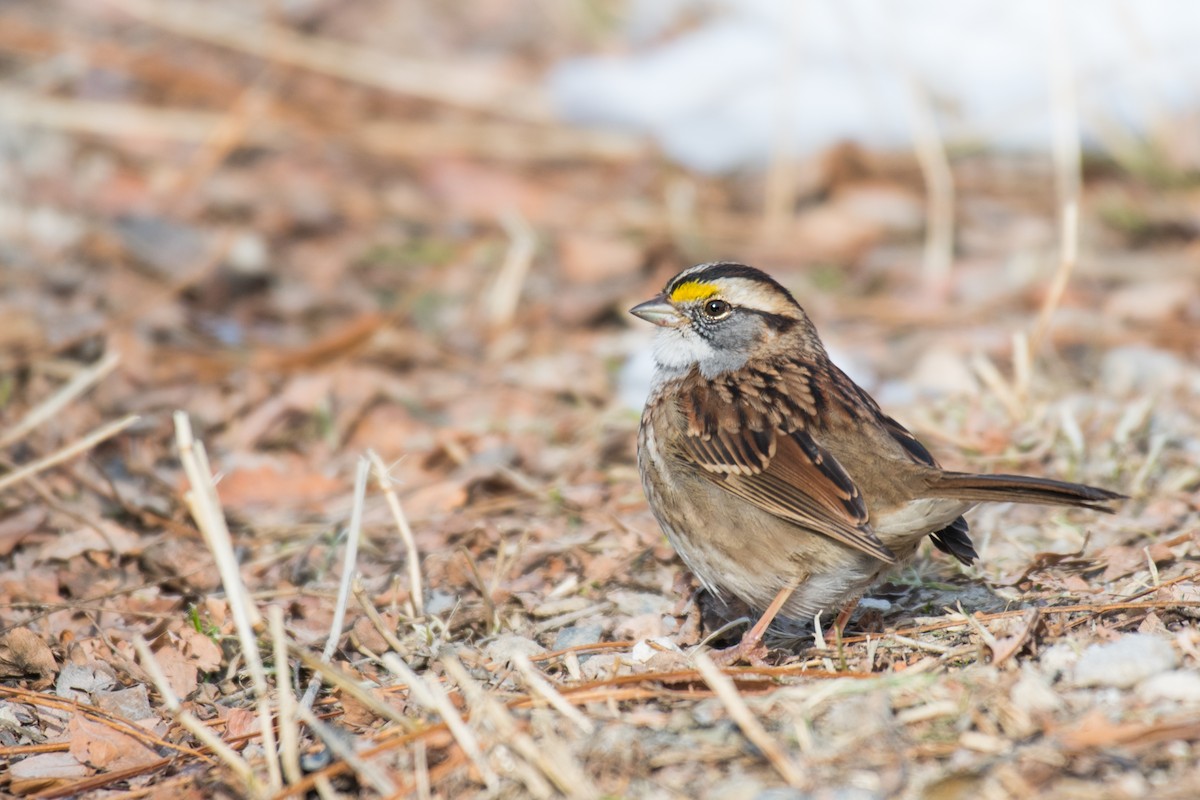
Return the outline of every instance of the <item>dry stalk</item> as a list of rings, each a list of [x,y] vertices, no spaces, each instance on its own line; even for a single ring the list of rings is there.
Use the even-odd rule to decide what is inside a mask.
[[[28,92],[5,89],[0,92],[0,118],[10,125],[34,127],[121,140],[157,140],[201,144],[207,141],[224,118],[223,114],[197,110],[172,109],[127,102],[54,98]],[[250,127],[246,133],[246,141],[260,146],[274,144],[280,137],[281,129],[268,124]]]
[[[322,653],[321,660],[326,663],[330,661],[342,632],[357,560],[357,554],[361,537],[362,521],[369,464],[365,458],[360,458],[356,471],[354,500],[347,538],[346,549],[336,604],[331,624],[330,633]],[[300,704],[307,709],[311,708],[320,686],[320,679],[314,675]]]
[[[1004,377],[992,361],[982,353],[977,353],[970,359],[970,365],[976,374],[988,389],[994,394],[1013,421],[1021,421],[1025,415],[1024,406],[1016,390]]]
[[[295,643],[288,643],[288,651],[306,667],[314,672],[327,683],[358,702],[378,716],[395,723],[407,731],[415,729],[413,721],[363,687],[359,681],[345,674],[337,668]]]
[[[1080,139],[1076,82],[1068,48],[1061,2],[1050,3],[1053,20],[1050,55],[1051,109],[1056,192],[1060,210],[1060,256],[1057,268],[1031,337],[1031,348],[1034,353],[1039,352],[1048,332],[1052,316],[1060,304],[1067,285],[1078,260],[1079,240],[1079,217],[1082,177],[1082,148]]]
[[[777,240],[794,211],[797,194],[797,161],[792,149],[795,137],[793,113],[797,75],[800,71],[798,37],[802,4],[794,4],[785,25],[789,44],[783,50],[780,78],[777,83],[778,95],[774,114],[770,158],[764,181],[764,190],[762,231],[768,242]]]
[[[436,680],[426,681],[395,654],[387,653],[380,658],[384,666],[408,686],[410,699],[429,710],[440,715],[463,752],[476,768],[489,790],[495,792],[499,786],[499,779],[485,758],[475,735],[457,711],[442,687]]]
[[[521,675],[524,682],[531,691],[541,697],[552,707],[569,720],[582,732],[590,735],[594,730],[594,725],[585,715],[567,701],[554,687],[550,682],[543,677],[524,653],[518,652],[513,655],[513,664]]]
[[[938,129],[931,102],[925,90],[910,73],[907,79],[911,125],[913,129],[914,149],[927,191],[927,222],[923,268],[923,279],[926,286],[942,296],[947,289],[953,260],[955,191],[952,172],[945,145]]]
[[[429,800],[432,796],[429,773],[428,761],[425,741],[419,738],[413,745],[414,776],[418,800]]]
[[[449,656],[441,660],[447,675],[459,686],[472,708],[477,709],[491,722],[505,745],[539,771],[566,797],[587,800],[600,797],[600,793],[577,762],[561,743],[548,739],[538,742],[522,731],[508,709],[488,695],[455,657]],[[536,782],[527,780],[527,787],[538,795],[543,793],[535,789]]]
[[[249,764],[228,745],[210,728],[189,712],[184,709],[144,638],[135,634],[132,641],[142,666],[153,681],[171,717],[199,740],[237,775],[251,797],[266,797],[273,793],[261,785]]]
[[[419,554],[412,531],[409,525],[387,469],[378,454],[368,449],[367,454],[373,467],[376,479],[396,523],[406,550],[407,564],[410,583],[410,597],[416,617],[424,616],[423,586]]]
[[[30,431],[58,415],[64,408],[111,372],[120,363],[120,356],[114,352],[109,352],[103,358],[77,371],[74,376],[43,401],[29,410],[17,423],[0,434],[0,449],[24,437]]]
[[[254,629],[261,623],[261,617],[242,580],[239,567],[203,443],[195,440],[186,413],[177,410],[174,415],[179,458],[192,488],[184,495],[187,505],[215,560],[225,592],[255,696],[264,752],[268,773],[268,784],[273,791],[283,786],[270,705],[270,692]]]
[[[361,583],[360,579],[356,577],[353,586],[353,591],[355,598],[371,623],[390,648],[399,654],[403,654],[405,649],[403,643],[397,638],[376,609]]]
[[[293,676],[288,657],[287,645],[288,641],[285,631],[283,609],[276,604],[267,608],[268,623],[272,639],[275,664],[279,735],[282,770],[288,784],[293,786],[304,777],[300,765],[299,734],[296,722],[298,710],[292,683]]]
[[[742,698],[732,680],[726,675],[703,653],[696,653],[693,658],[697,671],[723,704],[743,733],[764,755],[788,785],[802,790],[808,787],[808,781],[798,765],[781,750],[778,744],[767,732]]]
[[[333,753],[353,769],[360,781],[367,784],[385,797],[397,792],[395,784],[385,773],[373,764],[361,758],[349,742],[316,716],[309,707],[302,704],[297,706],[296,711],[299,718],[325,745]]]
[[[140,415],[130,414],[120,419],[98,427],[91,432],[50,454],[27,464],[20,468],[0,477],[0,492],[30,477],[66,461],[94,447],[100,443],[116,435],[139,421]]]
[[[515,315],[520,296],[530,269],[536,248],[536,236],[526,220],[516,209],[510,209],[501,215],[501,224],[510,241],[504,260],[487,295],[487,316],[493,327],[506,327],[511,323]]]

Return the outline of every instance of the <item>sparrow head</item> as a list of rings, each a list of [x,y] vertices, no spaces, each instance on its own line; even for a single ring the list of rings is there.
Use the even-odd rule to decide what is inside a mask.
[[[632,314],[660,326],[654,348],[655,360],[660,369],[684,373],[695,365],[707,379],[741,368],[751,361],[781,353],[803,355],[805,349],[823,352],[817,333],[803,310],[787,290],[767,274],[755,268],[731,262],[714,262],[691,267],[672,278],[660,294],[630,310]]]

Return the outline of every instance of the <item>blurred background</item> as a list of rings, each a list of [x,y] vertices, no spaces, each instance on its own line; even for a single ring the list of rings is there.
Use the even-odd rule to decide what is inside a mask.
[[[370,447],[387,462],[414,534],[426,591],[408,582],[405,551],[377,494],[367,504],[362,580],[421,671],[443,647],[484,665],[498,636],[521,637],[528,653],[640,641],[698,642],[682,621],[683,572],[643,501],[633,453],[653,331],[625,312],[693,263],[730,258],[767,269],[797,295],[841,364],[950,467],[1045,474],[1117,488],[1135,498],[1118,517],[1077,519],[1030,508],[980,510],[970,524],[984,560],[973,569],[923,555],[875,595],[890,627],[959,603],[982,612],[1058,600],[1195,602],[1200,505],[1200,6],[1187,0],[802,0],[404,0],[3,0],[0,24],[0,478],[132,413],[121,434],[0,495],[0,615],[5,625],[28,624],[61,658],[131,664],[130,632],[153,628],[159,659],[173,653],[182,695],[224,663],[198,643],[231,635],[209,556],[187,516],[170,412],[185,409],[208,448],[252,592],[286,601],[289,633],[309,645],[328,631],[355,461]],[[1117,700],[1083,693],[991,722],[993,691],[1007,703],[1016,673],[980,667],[965,690],[950,659],[983,657],[963,626],[950,645],[839,648],[841,670],[929,669],[944,707],[899,730],[890,711],[931,697],[882,683],[829,725],[807,704],[779,724],[811,715],[830,786],[923,787],[957,763],[964,793],[990,780],[997,796],[1034,796],[998,774],[1014,744],[1079,720],[1089,734]],[[668,737],[664,695],[649,693],[628,719],[603,711],[611,753],[571,740],[582,765],[615,797],[697,785],[697,770],[754,764],[730,724],[710,761],[697,761],[686,725]],[[1085,797],[1123,770],[1130,798],[1161,790],[1139,780],[1150,762],[1168,784],[1196,769],[1194,744],[1088,761],[1088,740],[1053,763],[1033,753],[1027,786],[1075,775]],[[593,679],[652,668],[620,654],[566,662],[558,678]],[[1140,611],[1111,629],[1184,637],[1189,623],[1173,611]],[[1038,632],[1048,638],[1116,636],[1088,613]],[[475,787],[451,743],[432,743],[435,775]],[[979,729],[939,727],[970,696]],[[1012,657],[1031,637],[1038,616],[1022,632],[994,629]],[[367,731],[378,719],[349,713],[338,724]],[[959,729],[993,738],[955,750]],[[233,681],[198,690],[215,702]]]

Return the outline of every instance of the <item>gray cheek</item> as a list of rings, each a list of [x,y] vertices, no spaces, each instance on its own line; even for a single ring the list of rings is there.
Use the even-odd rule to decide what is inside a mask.
[[[710,357],[699,363],[700,372],[706,379],[712,379],[722,374],[739,369],[748,361],[748,354],[740,351],[717,351]]]
[[[715,327],[713,333],[713,346],[708,357],[699,362],[700,371],[705,377],[710,379],[727,372],[739,369],[744,366],[750,355],[757,347],[762,331],[758,320],[743,317],[731,319]]]

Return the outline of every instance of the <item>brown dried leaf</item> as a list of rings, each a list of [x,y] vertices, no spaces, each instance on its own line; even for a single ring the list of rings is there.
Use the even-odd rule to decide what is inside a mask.
[[[137,739],[106,724],[77,714],[69,721],[68,730],[71,756],[79,762],[101,770],[114,770],[134,767],[158,761],[160,757]]]
[[[31,676],[37,676],[36,689],[48,686],[59,669],[53,654],[42,638],[26,627],[19,627],[12,630],[0,640],[0,678],[25,678]]]
[[[68,780],[86,777],[90,771],[87,766],[81,763],[69,752],[54,752],[37,754],[11,764],[8,769],[10,782],[8,788],[14,795],[30,794],[63,783]]]
[[[236,467],[223,478],[218,489],[223,504],[229,509],[248,514],[258,509],[269,509],[276,511],[287,509],[320,510],[329,498],[346,490],[342,481],[329,477],[317,469],[317,465],[299,458],[280,457],[263,460],[255,466]]]
[[[223,661],[223,655],[220,648],[211,638],[191,628],[185,628],[180,631],[181,649],[184,654],[193,660],[197,668],[204,672],[212,672],[218,669]]]
[[[141,543],[141,538],[134,533],[110,520],[98,520],[93,524],[63,533],[43,546],[38,553],[38,558],[42,560],[56,560],[65,561],[88,552],[112,553],[119,555],[131,553],[137,550]]]
[[[39,506],[29,506],[0,520],[0,557],[8,556],[24,539],[41,525],[47,515],[45,509]]]
[[[177,648],[170,645],[166,645],[155,651],[154,655],[166,676],[169,685],[179,698],[186,698],[198,687],[197,666],[193,659],[185,655]]]
[[[225,717],[226,726],[224,739],[230,741],[254,734],[260,730],[258,718],[254,712],[244,708],[236,707],[230,709]]]

